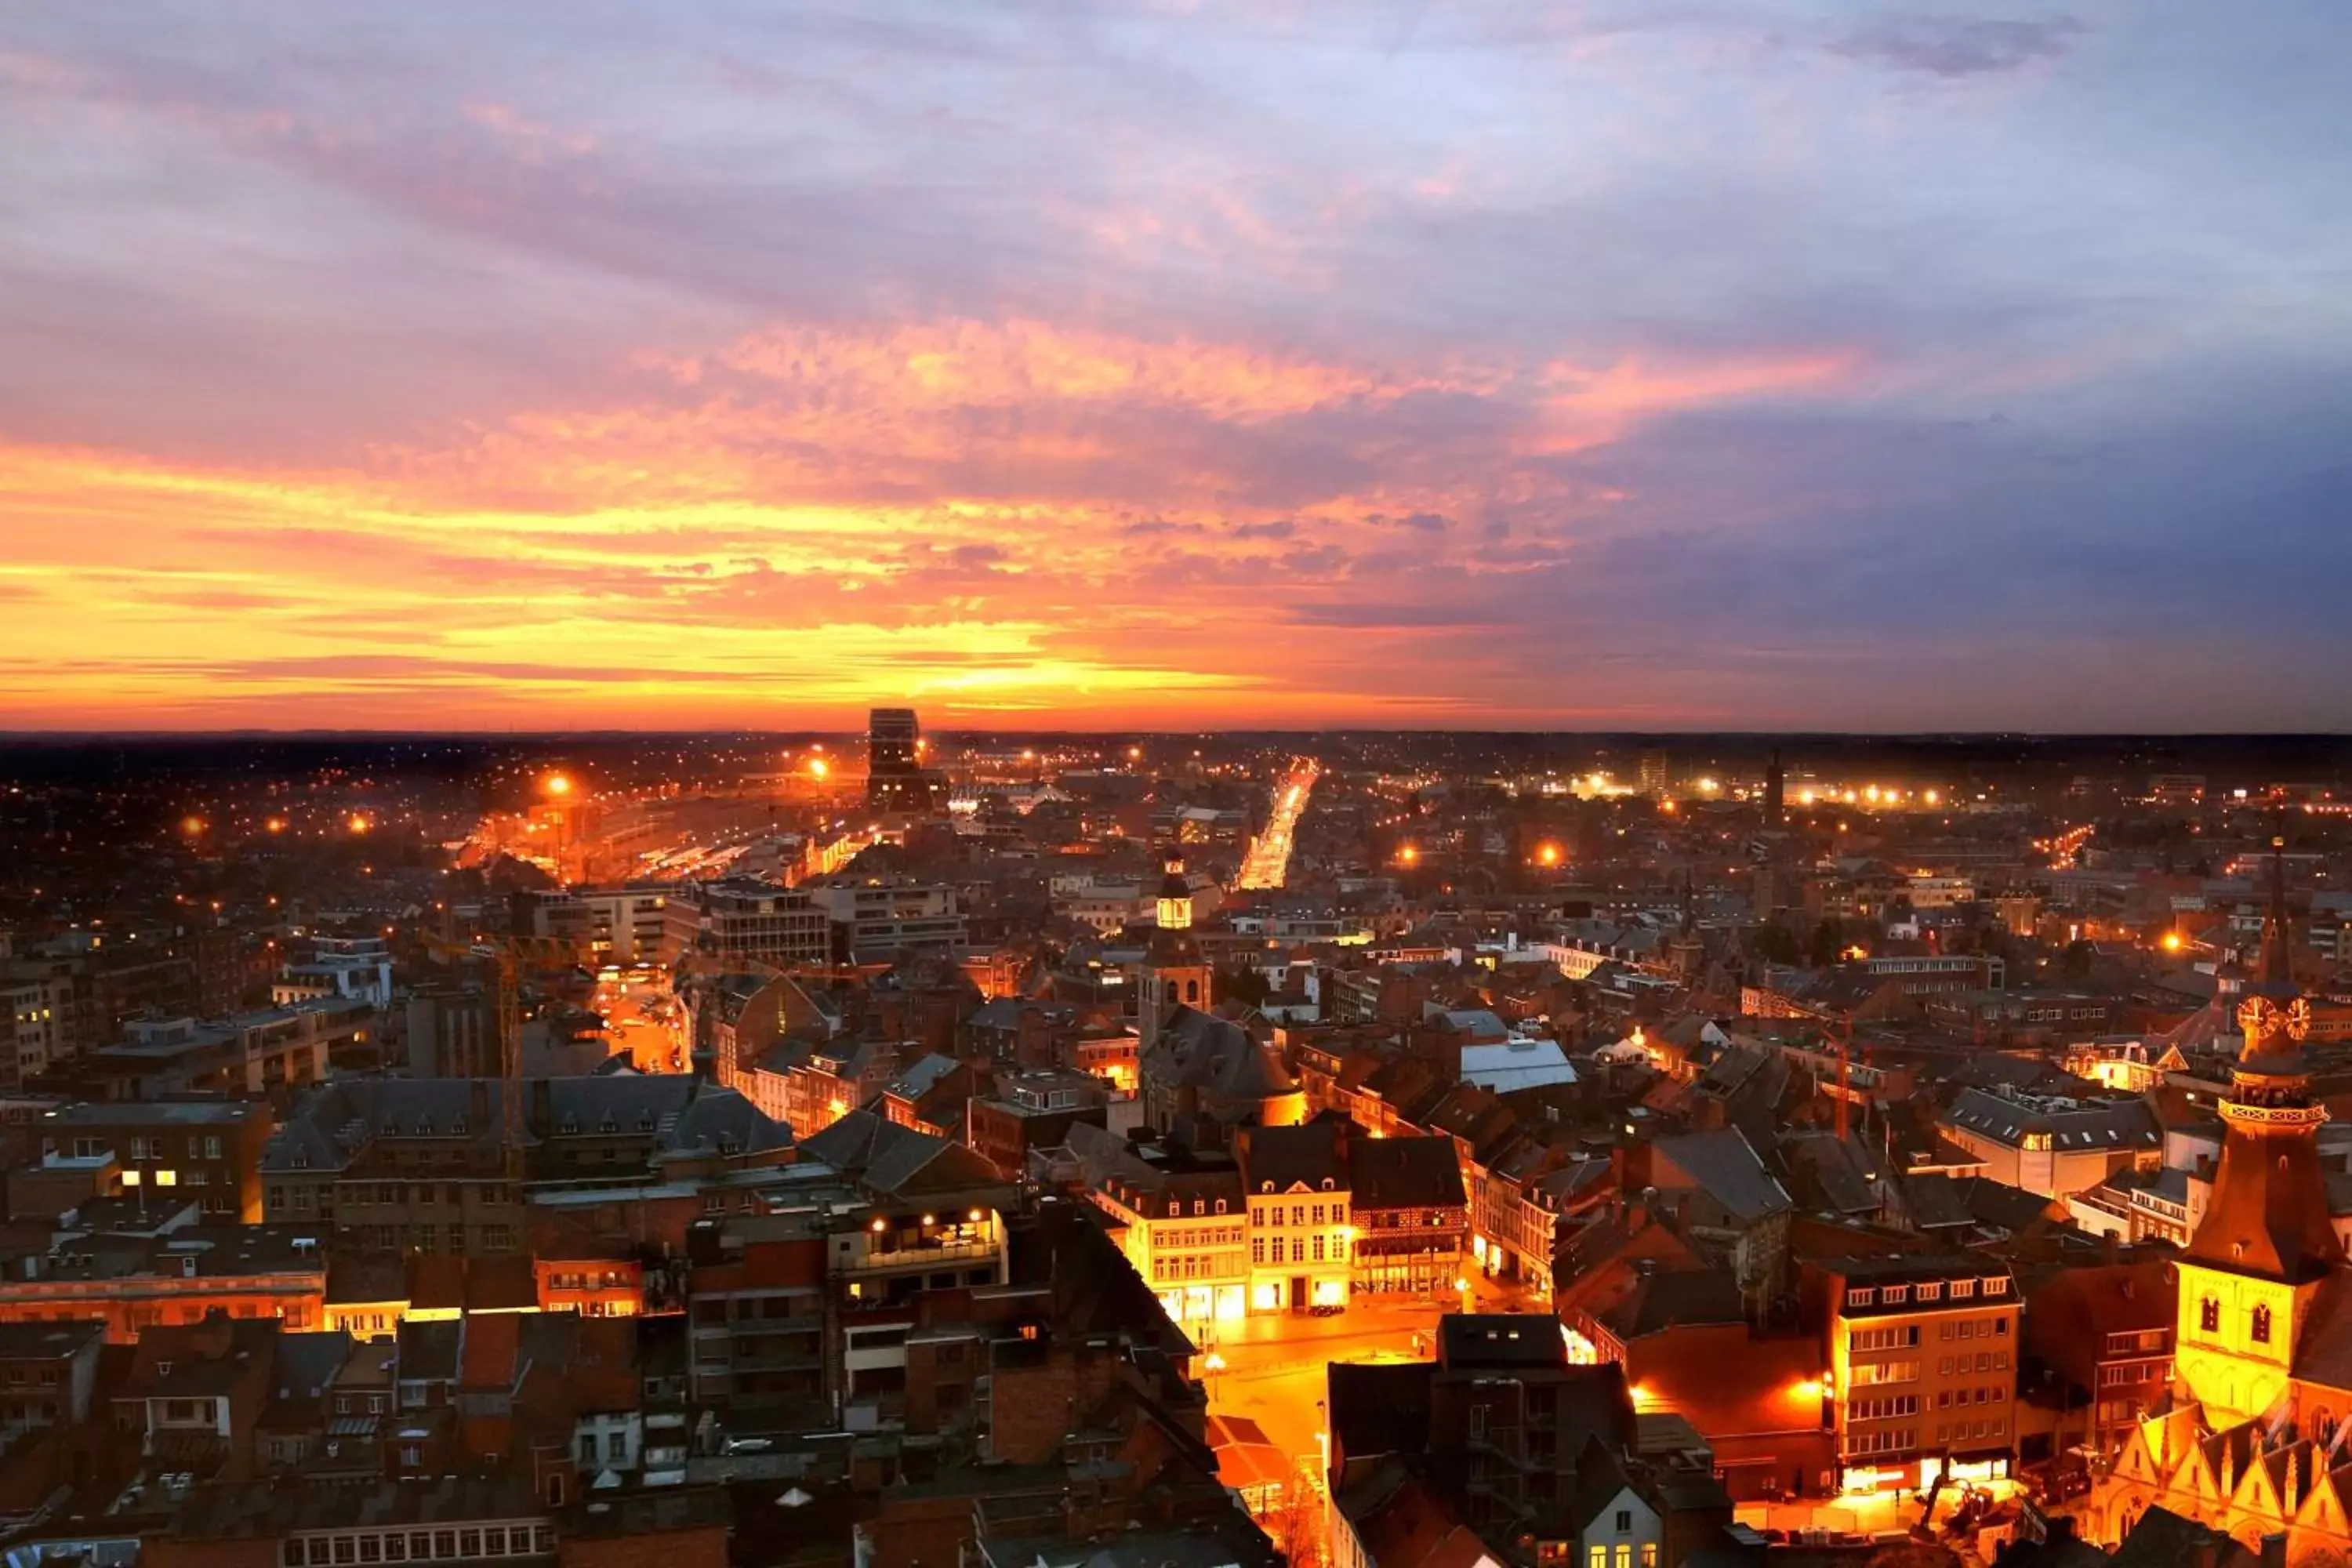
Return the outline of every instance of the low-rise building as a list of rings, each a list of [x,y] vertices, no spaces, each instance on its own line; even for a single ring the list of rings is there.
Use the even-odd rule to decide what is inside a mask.
[[[208,1220],[253,1223],[264,1217],[264,1193],[259,1170],[263,1152],[277,1126],[271,1109],[262,1101],[109,1101],[73,1102],[49,1112],[39,1123],[42,1153],[77,1159],[109,1156],[118,1164],[122,1188],[150,1190],[161,1197],[194,1203]]]
[[[126,1038],[89,1053],[89,1070],[109,1099],[149,1100],[198,1094],[250,1097],[282,1096],[324,1079],[331,1051],[364,1043],[371,1037],[376,1012],[366,1001],[327,996],[210,1023],[189,1017],[134,1020],[126,1026]]]
[[[1441,1135],[1374,1139],[1356,1136],[1347,1140],[1348,1199],[1352,1214],[1353,1287],[1361,1293],[1451,1297],[1463,1281],[1469,1210],[1454,1141]]]
[[[2095,1187],[2119,1171],[2159,1167],[2164,1136],[2150,1105],[2140,1098],[2103,1099],[2032,1094],[2014,1089],[1963,1089],[1937,1118],[1937,1129],[1953,1142],[1982,1161],[1989,1178],[2041,1195],[2061,1198]]]
[[[1325,1120],[1297,1126],[1244,1128],[1238,1141],[1240,1168],[1247,1198],[1250,1259],[1248,1308],[1252,1312],[1302,1311],[1318,1308],[1345,1308],[1352,1285],[1354,1226],[1345,1146],[1346,1124]]]

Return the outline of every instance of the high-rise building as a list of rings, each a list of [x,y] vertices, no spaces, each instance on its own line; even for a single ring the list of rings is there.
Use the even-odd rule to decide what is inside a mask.
[[[1667,795],[1669,784],[1669,766],[1667,754],[1663,748],[1651,747],[1643,749],[1640,754],[1638,767],[1639,792],[1650,799],[1664,799]]]
[[[869,806],[887,813],[928,810],[931,804],[930,779],[921,763],[922,743],[918,715],[912,709],[874,709],[869,714],[867,799]]]
[[[1786,773],[1780,751],[1776,747],[1771,753],[1765,774],[1763,804],[1763,825],[1769,829],[1783,826],[1785,819],[1785,790]]]

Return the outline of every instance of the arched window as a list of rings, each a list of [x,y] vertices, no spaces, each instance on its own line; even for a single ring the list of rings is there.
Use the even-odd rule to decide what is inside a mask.
[[[1199,982],[1194,979],[1186,981],[1185,989],[1185,999],[1188,1004],[1196,1004],[1199,999]]]
[[[2266,1344],[2270,1342],[2272,1335],[2272,1311],[2266,1304],[2257,1304],[2251,1311],[2251,1339],[2254,1343]]]
[[[2218,1332],[2220,1328],[2221,1308],[2217,1298],[2208,1296],[2201,1300],[2200,1310],[2200,1324],[2201,1331],[2209,1334]]]

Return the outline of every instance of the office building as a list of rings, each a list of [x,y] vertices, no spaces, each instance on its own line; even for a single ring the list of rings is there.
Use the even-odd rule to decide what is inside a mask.
[[[910,709],[874,709],[869,715],[867,801],[870,808],[886,813],[913,813],[929,810],[933,803],[932,780],[921,763],[924,748],[917,712]]]

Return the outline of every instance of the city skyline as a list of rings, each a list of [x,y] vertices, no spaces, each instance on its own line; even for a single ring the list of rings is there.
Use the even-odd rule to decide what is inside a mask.
[[[1253,10],[1099,4],[815,11],[709,5],[675,17],[407,8],[336,29],[291,8],[220,17],[56,7],[0,22],[0,731],[855,729],[870,702],[906,700],[943,731],[1366,727],[1620,731],[2332,731],[2352,727],[2334,583],[2352,565],[2352,323],[2333,76],[2352,22],[2320,4],[2154,20],[2122,5],[1558,7],[1504,4]]]

